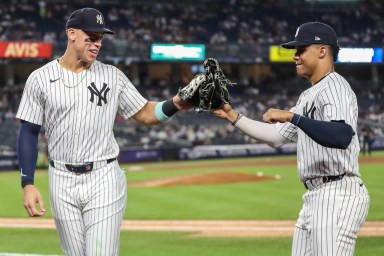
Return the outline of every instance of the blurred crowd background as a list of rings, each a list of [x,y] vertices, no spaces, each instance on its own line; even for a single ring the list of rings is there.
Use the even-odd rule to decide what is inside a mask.
[[[72,11],[85,7],[93,7],[98,9],[104,14],[107,26],[117,33],[113,36],[105,36],[102,50],[105,61],[116,65],[116,58],[107,59],[108,54],[120,57],[123,61],[120,67],[144,96],[151,100],[160,101],[171,97],[197,73],[202,71],[197,68],[181,78],[174,79],[171,74],[165,74],[162,79],[154,79],[145,72],[132,72],[130,61],[137,60],[146,55],[151,43],[196,43],[209,45],[212,52],[231,51],[238,55],[245,49],[261,56],[269,45],[277,45],[292,39],[298,24],[309,21],[322,21],[334,27],[339,37],[341,47],[384,47],[384,3],[376,0],[354,1],[326,1],[298,0],[294,1],[276,0],[263,1],[253,0],[215,0],[113,1],[94,0],[90,1],[48,1],[10,0],[0,2],[0,41],[41,41],[53,43],[55,56],[59,57],[66,47],[65,23]],[[197,145],[258,143],[248,137],[234,131],[233,127],[207,113],[196,113],[192,110],[184,113],[178,113],[171,121],[158,126],[146,127],[138,126],[132,121],[116,116],[115,134],[121,147],[160,147],[164,148],[181,147],[189,147]],[[243,79],[235,72],[227,73],[228,78],[237,84],[229,89],[232,96],[232,104],[238,111],[251,118],[259,119],[269,107],[288,109],[294,106],[301,91],[310,86],[306,80],[295,76],[294,63],[273,65],[272,71],[256,80],[250,79]],[[352,64],[353,68],[344,64],[336,64],[336,70],[347,78],[357,95],[359,106],[359,133],[362,140],[364,136],[383,136],[384,118],[384,93],[383,64],[373,69],[366,66],[372,64]],[[15,115],[24,88],[25,78],[15,75],[0,84],[0,151],[15,151],[18,125]],[[239,63],[229,63],[234,71]],[[40,145],[44,148],[44,138],[42,134]],[[2,60],[2,65],[7,65],[7,61]]]

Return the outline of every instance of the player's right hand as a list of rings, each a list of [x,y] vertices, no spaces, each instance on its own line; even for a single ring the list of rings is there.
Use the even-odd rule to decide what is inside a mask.
[[[23,190],[24,192],[24,206],[26,210],[30,217],[39,217],[43,215],[44,215],[45,211],[44,204],[41,194],[37,188],[33,185],[26,185]],[[39,208],[36,208],[36,204],[38,204]]]

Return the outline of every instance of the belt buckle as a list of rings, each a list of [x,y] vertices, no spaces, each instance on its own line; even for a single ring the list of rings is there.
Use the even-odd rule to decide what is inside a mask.
[[[79,170],[78,174],[83,174],[88,172],[92,170],[93,164],[94,163],[87,163],[86,164],[79,166],[80,168],[80,172]]]
[[[93,163],[85,163],[87,164],[79,165],[68,165],[67,168],[71,170],[70,171],[76,174],[76,175],[80,175],[87,172],[91,171],[93,166]]]
[[[70,167],[71,169],[71,173],[72,171],[75,175],[79,175],[83,174],[79,171],[78,170],[84,165],[71,165]]]
[[[324,176],[322,180],[324,185],[324,183],[328,183],[330,181],[328,176]]]

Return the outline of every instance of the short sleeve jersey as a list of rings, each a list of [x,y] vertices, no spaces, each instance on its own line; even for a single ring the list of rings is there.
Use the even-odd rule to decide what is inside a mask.
[[[62,68],[58,61],[54,60],[31,73],[27,80],[16,117],[29,122],[44,126],[48,147],[49,157],[55,160],[70,163],[80,163],[104,160],[117,157],[119,149],[113,133],[113,127],[117,111],[123,118],[127,119],[139,111],[147,102],[121,70],[111,65],[104,64],[98,61],[94,62],[89,69],[77,74]]]
[[[359,143],[357,135],[353,136],[351,143],[346,150],[324,147],[318,144],[305,134],[301,129],[290,123],[277,123],[276,127],[280,134],[292,141],[297,142],[297,156],[299,177],[303,181],[315,177],[340,175],[344,173],[353,174],[359,176],[358,156],[360,149]],[[328,121],[345,121],[356,132],[358,113],[358,108],[356,96],[349,84],[342,76],[333,71],[301,94],[296,105],[290,111],[315,120]]]

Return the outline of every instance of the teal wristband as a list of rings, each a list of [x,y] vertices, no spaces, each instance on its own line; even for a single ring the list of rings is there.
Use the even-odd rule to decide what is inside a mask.
[[[297,126],[300,120],[301,116],[300,114],[295,125]]]
[[[301,116],[301,115],[294,113],[294,115],[291,121],[290,122],[295,125],[297,126],[300,120]]]
[[[157,119],[161,122],[165,122],[171,118],[166,115],[165,115],[162,109],[163,109],[163,104],[166,102],[164,101],[157,103],[157,105],[155,107],[155,114]]]

